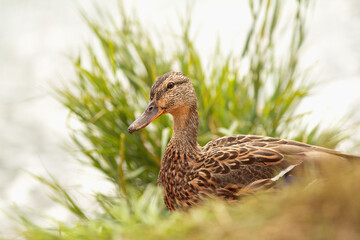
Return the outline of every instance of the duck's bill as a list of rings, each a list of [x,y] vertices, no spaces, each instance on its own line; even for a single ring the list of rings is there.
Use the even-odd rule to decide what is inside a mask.
[[[164,110],[158,107],[154,102],[150,102],[147,107],[146,109],[139,118],[138,118],[129,126],[128,131],[130,133],[132,133],[146,127],[148,125],[154,120],[164,113]]]

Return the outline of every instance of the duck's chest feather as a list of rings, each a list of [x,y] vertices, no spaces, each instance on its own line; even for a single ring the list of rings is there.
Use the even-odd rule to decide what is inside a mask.
[[[199,173],[194,170],[193,161],[194,155],[190,154],[182,153],[176,150],[167,150],[164,155],[161,168],[159,174],[158,180],[158,184],[162,185],[164,189],[164,201],[166,205],[170,210],[174,210],[178,208],[185,208],[192,205],[197,203],[199,201],[198,190],[193,186],[192,182],[199,177]]]

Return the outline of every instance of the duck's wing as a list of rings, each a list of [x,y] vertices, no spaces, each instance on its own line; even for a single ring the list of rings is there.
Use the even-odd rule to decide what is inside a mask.
[[[280,139],[268,137],[248,135],[239,135],[235,136],[220,138],[210,142],[202,148],[206,159],[212,159],[222,165],[229,165],[230,169],[235,170],[237,166],[245,166],[256,165],[260,166],[277,165],[284,169],[290,165],[294,164],[297,165],[303,161],[301,153],[305,151],[299,148],[309,149],[311,146],[306,144]],[[294,153],[297,157],[289,157],[289,155],[293,155]],[[286,160],[289,164],[283,164]]]
[[[239,159],[243,161],[247,158],[251,163],[263,165],[270,165],[277,164],[283,161],[291,162],[297,164],[304,161],[319,161],[338,160],[343,161],[347,160],[352,161],[360,161],[360,156],[351,155],[330,149],[315,146],[290,140],[254,135],[235,135],[237,136],[223,137],[210,142],[203,147],[204,151],[205,152],[216,158],[227,158],[227,155],[231,155],[231,151],[238,151]],[[233,154],[230,159],[234,159],[236,158]]]
[[[201,187],[207,184],[204,189],[209,186],[216,189],[218,195],[230,199],[235,198],[240,195],[248,193],[263,188],[267,188],[272,186],[301,163],[308,161],[317,161],[338,160],[343,161],[347,159],[360,159],[360,157],[345,154],[329,149],[314,146],[289,140],[268,137],[247,135],[239,135],[237,136],[225,137],[210,142],[203,147],[204,156],[201,161],[196,167],[202,176],[198,182]]]

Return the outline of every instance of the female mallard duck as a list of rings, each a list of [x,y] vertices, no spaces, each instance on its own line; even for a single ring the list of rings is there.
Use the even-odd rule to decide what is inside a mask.
[[[333,159],[347,160],[360,159],[360,157],[349,155],[332,150],[293,141],[261,136],[245,135],[239,135],[219,138],[208,143],[202,148],[197,141],[198,123],[197,99],[195,91],[189,79],[183,74],[179,72],[171,72],[163,75],[154,83],[151,89],[149,103],[143,114],[129,126],[128,131],[132,133],[145,127],[162,114],[169,113],[174,117],[173,134],[164,154],[158,179],[158,183],[164,186],[164,201],[168,209],[186,208],[192,205],[196,205],[201,200],[210,196],[215,196],[231,201],[236,200],[240,196],[258,189],[270,187],[280,178],[291,171],[296,166],[307,161],[315,161]]]

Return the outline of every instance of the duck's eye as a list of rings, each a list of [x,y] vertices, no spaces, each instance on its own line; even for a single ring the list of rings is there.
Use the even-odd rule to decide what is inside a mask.
[[[175,84],[173,82],[169,82],[167,86],[168,90],[169,89],[173,88]]]

